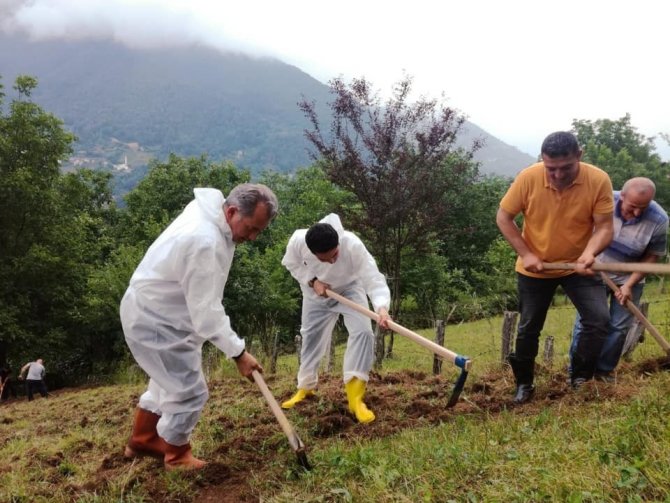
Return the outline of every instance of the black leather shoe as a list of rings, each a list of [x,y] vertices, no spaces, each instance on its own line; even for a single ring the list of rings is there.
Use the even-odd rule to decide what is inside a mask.
[[[582,377],[579,377],[572,379],[571,386],[572,384],[572,388],[576,390],[582,387],[587,381],[587,379]]]
[[[615,378],[612,372],[596,372],[594,378],[599,381],[610,384],[615,383]]]
[[[521,404],[530,401],[534,394],[535,388],[534,384],[520,384],[517,386],[516,393],[514,399],[514,403]]]

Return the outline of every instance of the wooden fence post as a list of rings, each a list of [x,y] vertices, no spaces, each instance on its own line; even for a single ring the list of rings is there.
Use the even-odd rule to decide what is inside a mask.
[[[329,345],[328,356],[326,364],[326,372],[332,373],[334,365],[335,353],[335,343],[334,339],[335,335],[334,330],[331,334]]]
[[[632,354],[637,345],[644,340],[644,334],[645,326],[636,318],[628,331],[622,352],[622,358],[626,361],[630,361],[632,357]],[[642,314],[647,318],[649,307],[649,302],[642,302],[639,307]]]
[[[549,367],[553,364],[554,348],[554,336],[547,336],[545,340],[544,353],[543,355],[544,361]]]
[[[270,373],[272,374],[276,373],[276,369],[278,356],[278,349],[279,331],[277,331],[274,338],[271,358]]]
[[[301,356],[302,338],[300,334],[297,334],[294,339],[297,354],[298,358],[298,365],[300,365],[301,361]]]
[[[380,328],[379,325],[375,324],[375,354],[374,369],[379,370],[382,368],[385,351],[385,331]]]
[[[203,361],[202,366],[203,372],[208,380],[219,365],[219,353],[215,351],[211,351],[211,347],[203,349]]]
[[[508,356],[512,351],[512,343],[517,322],[518,312],[504,311],[504,317],[502,331],[501,361],[501,362],[506,364]]]
[[[443,320],[436,320],[436,338],[435,340],[438,345],[444,347],[445,328],[445,324]],[[442,359],[435,355],[434,354],[433,369],[433,374],[438,376],[441,372],[442,364]]]

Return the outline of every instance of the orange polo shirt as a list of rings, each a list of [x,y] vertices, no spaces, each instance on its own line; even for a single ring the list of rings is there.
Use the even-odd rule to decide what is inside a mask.
[[[612,214],[614,209],[612,184],[608,174],[595,166],[580,162],[579,172],[572,185],[560,192],[551,186],[546,176],[544,164],[539,162],[521,171],[517,176],[500,203],[502,209],[513,215],[523,214],[524,219],[522,231],[522,236],[531,251],[545,262],[575,262],[581,255],[593,233],[594,227],[593,215]],[[572,271],[549,271],[539,274],[526,271],[523,267],[521,258],[517,257],[515,270],[524,275],[540,278],[549,278],[571,274]]]

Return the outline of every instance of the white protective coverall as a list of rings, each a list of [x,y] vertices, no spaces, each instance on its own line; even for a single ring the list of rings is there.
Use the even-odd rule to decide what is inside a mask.
[[[361,305],[368,307],[367,295],[370,299],[375,311],[383,307],[388,310],[390,306],[390,292],[384,276],[379,272],[376,262],[360,239],[354,233],[344,230],[338,214],[330,214],[319,222],[329,224],[337,231],[339,239],[339,256],[334,264],[322,262],[309,250],[305,241],[306,229],[301,229],[294,232],[289,241],[282,263],[299,283],[303,294],[301,329],[302,342],[301,361],[298,376],[298,389],[314,390],[318,382],[318,366],[329,346],[334,326],[340,314],[343,315],[345,325],[349,334],[343,364],[343,378],[345,384],[355,377],[367,382],[374,357],[374,337],[370,319],[333,299],[318,296],[307,282],[316,277],[320,281],[331,285],[332,290]]]
[[[232,328],[222,304],[223,293],[233,258],[235,247],[231,231],[223,212],[224,196],[219,190],[208,188],[195,188],[195,198],[152,244],[130,280],[130,284],[121,302],[120,314],[126,341],[136,361],[150,377],[148,389],[140,398],[139,407],[162,416],[157,425],[158,434],[170,444],[179,446],[187,443],[208,397],[208,391],[201,365],[202,346],[207,339],[229,357],[239,356],[246,345]]]

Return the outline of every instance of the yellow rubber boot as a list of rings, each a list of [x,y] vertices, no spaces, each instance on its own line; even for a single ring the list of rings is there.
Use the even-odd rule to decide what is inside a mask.
[[[314,390],[299,389],[292,398],[282,403],[281,406],[284,409],[289,409],[293,407],[298,403],[304,400],[306,397],[314,395]]]
[[[354,414],[359,422],[364,424],[369,423],[375,420],[375,416],[373,412],[369,410],[363,400],[366,388],[366,382],[357,378],[353,378],[345,384],[345,388],[349,405],[349,411]]]

